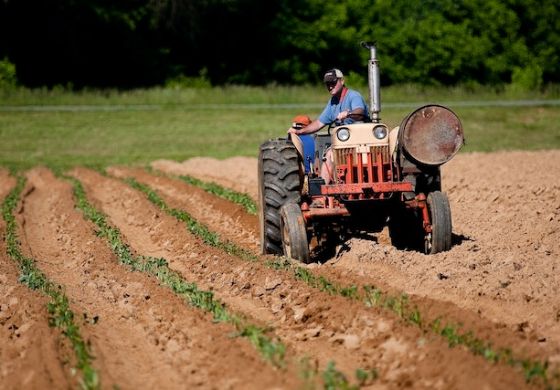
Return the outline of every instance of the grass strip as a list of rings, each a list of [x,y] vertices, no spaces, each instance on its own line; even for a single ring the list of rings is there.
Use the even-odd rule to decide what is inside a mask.
[[[233,203],[241,205],[250,215],[257,215],[257,205],[247,194],[238,192],[230,189],[225,188],[213,182],[206,182],[187,175],[180,175],[178,178],[189,184],[200,188],[207,192],[232,202]]]
[[[122,242],[120,230],[109,225],[104,214],[95,209],[87,200],[84,189],[79,180],[71,177],[67,177],[73,184],[73,189],[77,202],[77,206],[83,213],[85,218],[97,225],[97,235],[107,240],[110,247],[117,257],[120,263],[125,265],[136,271],[144,272],[157,278],[161,285],[169,288],[177,295],[181,297],[192,306],[206,311],[212,314],[215,321],[229,323],[236,328],[238,336],[247,338],[255,347],[263,357],[274,365],[280,367],[285,366],[285,346],[279,341],[270,338],[265,334],[270,330],[246,323],[246,320],[228,311],[224,304],[215,298],[212,292],[201,290],[193,283],[186,282],[177,272],[170,269],[168,263],[165,259],[146,256],[134,256],[128,245]],[[199,235],[205,230],[196,229]]]
[[[194,218],[184,211],[169,207],[157,193],[149,187],[136,181],[133,177],[123,180],[134,188],[144,193],[151,202],[163,211],[186,223],[188,230],[206,244],[223,250],[228,253],[249,261],[257,261],[259,257],[229,242],[224,243],[216,233],[209,231],[207,227],[195,220]],[[364,370],[360,368],[356,370],[355,374],[358,384],[356,385],[351,385],[348,379],[339,371],[335,367],[334,362],[331,361],[323,372],[322,377],[325,389],[335,389],[348,390],[357,389],[377,379],[377,374],[376,370]],[[304,369],[303,377],[309,379],[316,376],[316,371],[308,367]],[[330,285],[324,278],[319,278],[317,284],[328,290]]]
[[[76,368],[83,373],[79,383],[83,389],[100,389],[99,375],[92,365],[93,358],[90,348],[81,335],[79,327],[74,320],[75,316],[69,306],[69,302],[61,286],[53,283],[38,269],[34,260],[23,255],[21,250],[17,233],[17,226],[14,213],[26,181],[24,177],[18,176],[16,185],[2,203],[2,212],[6,227],[7,254],[18,263],[20,270],[20,282],[24,284],[33,290],[38,290],[50,297],[50,301],[47,305],[49,316],[49,326],[61,329],[62,333],[70,342],[76,357]]]
[[[461,325],[448,322],[444,324],[442,319],[438,318],[428,323],[423,322],[420,310],[409,302],[408,296],[404,294],[393,296],[373,286],[362,286],[360,290],[356,285],[344,286],[331,282],[325,277],[316,275],[308,269],[294,264],[286,258],[279,258],[272,260],[268,258],[265,263],[270,268],[278,270],[288,270],[292,272],[295,278],[314,288],[332,295],[338,295],[353,300],[359,300],[369,307],[380,307],[392,312],[402,319],[420,328],[423,332],[436,334],[447,340],[449,347],[464,346],[475,355],[484,357],[488,361],[494,363],[502,363],[521,368],[527,382],[540,379],[548,386],[548,363],[514,356],[511,350],[507,348],[495,350],[491,343],[478,338],[471,331],[461,332]],[[212,246],[222,249],[227,245],[226,253],[235,254],[243,251],[244,255],[239,257],[256,261],[260,258],[230,242],[223,243],[217,234],[210,231],[184,211],[170,208],[165,203],[152,189],[129,178],[125,180],[133,187],[140,190],[146,194],[149,200],[161,209],[173,216],[182,215],[179,219],[187,223],[191,232]],[[194,228],[190,226],[203,226],[198,228]],[[205,237],[212,237],[211,240]]]

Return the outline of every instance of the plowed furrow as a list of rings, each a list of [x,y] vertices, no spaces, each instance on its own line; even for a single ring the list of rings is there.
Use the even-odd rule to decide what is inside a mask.
[[[152,176],[151,186],[172,199],[183,199],[188,196],[191,207],[187,210],[190,215],[198,221],[202,221],[212,231],[219,232],[222,238],[236,243],[254,252],[258,251],[260,245],[258,237],[258,216],[248,214],[244,208],[225,199],[215,196],[209,196],[210,194],[202,189],[186,183],[171,184],[171,180],[163,176]],[[109,168],[108,172],[124,179],[128,175],[142,175],[144,171],[127,168],[116,168]]]
[[[69,351],[64,348],[60,332],[48,326],[48,317],[46,307],[49,300],[39,292],[34,292],[23,285],[18,281],[20,273],[16,263],[7,256],[5,240],[6,228],[4,219],[0,219],[0,234],[3,238],[0,244],[0,312],[0,382],[4,389],[39,388],[68,387],[76,384],[70,373],[70,367],[63,363]],[[15,179],[9,176],[7,171],[0,169],[0,201],[2,201],[15,185]]]
[[[554,355],[554,352],[535,345],[534,338],[528,341],[524,334],[515,333],[504,327],[481,317],[479,313],[463,309],[450,302],[434,300],[428,297],[414,296],[410,299],[410,307],[418,306],[426,324],[439,318],[443,319],[444,323],[450,324],[458,328],[461,333],[474,332],[477,338],[492,346],[493,350],[514,350],[517,359],[521,360],[526,359],[542,360]],[[139,181],[150,186],[164,196],[171,207],[182,209],[193,215],[198,215],[200,222],[208,225],[224,239],[229,239],[237,245],[253,251],[253,246],[244,245],[247,240],[240,240],[231,235],[216,222],[222,218],[226,220],[231,219],[233,207],[224,200],[216,200],[216,197],[204,192],[199,194],[195,203],[192,197],[184,195],[191,192],[191,186],[185,184],[180,181],[166,177],[152,175],[142,170],[121,167],[108,169],[111,173],[118,177],[133,177]],[[373,285],[394,296],[401,294],[403,290],[395,289],[394,284],[387,283],[387,277],[361,276],[359,270],[348,269],[326,264],[312,268],[314,273],[325,277],[334,282],[347,286],[369,286]],[[220,207],[215,208],[215,214],[201,213],[197,212],[198,205],[202,203],[215,203],[219,203]],[[238,228],[243,231],[254,231],[256,223],[256,218],[239,219],[240,224],[246,223],[251,224]]]
[[[264,317],[273,323],[277,334],[299,353],[309,353],[323,365],[331,358],[347,373],[357,367],[378,368],[383,382],[398,385],[414,382],[416,387],[432,387],[437,380],[451,387],[476,386],[487,384],[504,385],[503,381],[514,381],[516,386],[523,386],[523,380],[510,369],[486,364],[483,359],[474,357],[462,349],[450,349],[439,340],[425,341],[430,337],[417,330],[406,326],[388,313],[373,309],[367,309],[361,304],[314,290],[294,279],[289,273],[271,270],[258,263],[248,263],[208,248],[188,235],[178,222],[163,215],[140,196],[119,182],[104,178],[92,172],[82,170],[76,173],[112,220],[124,233],[134,247],[152,250],[153,254],[167,258],[172,266],[190,279],[195,279],[215,290],[222,300],[253,317]]]
[[[117,263],[106,242],[95,236],[94,229],[75,208],[71,185],[54,177],[51,172],[44,169],[34,169],[27,174],[32,190],[25,198],[22,219],[25,235],[23,244],[37,261],[38,266],[53,280],[63,285],[75,312],[83,316],[83,332],[90,341],[102,382],[106,387],[116,385],[121,388],[234,387],[239,388],[250,379],[261,385],[283,381],[255,357],[251,358],[244,345],[227,337],[227,328],[208,325],[210,318],[188,307],[178,298],[158,285],[154,279],[131,271]],[[240,365],[245,369],[230,361],[251,363]],[[225,347],[230,353],[223,353]]]

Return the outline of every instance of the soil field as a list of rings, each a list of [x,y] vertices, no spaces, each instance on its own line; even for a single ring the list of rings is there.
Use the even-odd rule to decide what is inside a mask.
[[[454,245],[450,251],[430,256],[392,248],[386,232],[355,237],[339,246],[335,256],[320,264],[304,266],[258,255],[258,219],[240,206],[180,180],[176,175],[188,175],[257,197],[257,159],[237,157],[223,161],[198,157],[184,162],[154,161],[151,170],[112,166],[105,174],[79,167],[60,177],[40,166],[24,173],[26,183],[14,212],[20,249],[67,296],[70,308],[90,351],[101,388],[287,389],[356,386],[364,388],[486,389],[558,387],[560,362],[560,151],[460,154],[443,168],[443,187],[450,199],[453,215]],[[82,381],[66,334],[53,326],[47,296],[18,282],[20,272],[6,241],[0,254],[0,383],[2,388],[74,388]],[[79,183],[90,206],[105,216],[106,224],[119,231],[118,238],[139,259],[157,259],[157,272],[122,261],[122,250],[104,234],[101,219],[88,218],[75,183]],[[184,299],[186,282],[191,290],[205,291],[205,301],[220,302],[208,312],[199,301]],[[3,199],[16,187],[16,179],[0,169],[0,194]],[[402,297],[396,300],[363,300],[375,285],[376,297]],[[0,223],[1,235],[7,236],[6,215]]]

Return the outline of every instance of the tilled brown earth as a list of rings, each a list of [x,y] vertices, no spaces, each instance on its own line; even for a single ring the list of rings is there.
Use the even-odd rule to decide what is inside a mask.
[[[3,238],[0,247],[0,385],[5,389],[69,387],[76,384],[75,379],[71,378],[69,367],[65,367],[63,361],[67,360],[69,352],[63,342],[63,338],[58,331],[48,327],[47,303],[48,299],[39,292],[34,292],[18,282],[20,272],[15,262],[7,257],[5,241]],[[0,197],[2,201],[15,185],[15,180],[4,170],[0,170]],[[4,239],[6,231],[5,221],[0,219],[0,232]]]
[[[131,177],[153,189],[171,207],[186,211],[219,236],[255,253],[258,249],[257,220],[240,207],[175,179],[132,168],[112,167],[108,177],[81,167],[69,172],[83,184],[88,200],[107,216],[107,221],[121,231],[123,239],[137,254],[166,258],[171,268],[202,289],[209,290],[233,312],[251,323],[270,328],[268,335],[286,345],[287,368],[277,368],[263,358],[245,337],[235,337],[235,327],[213,321],[211,316],[193,308],[149,276],[120,265],[106,241],[95,234],[97,228],[76,209],[70,183],[39,167],[25,173],[28,180],[17,215],[22,249],[50,279],[62,286],[80,323],[83,336],[89,342],[103,387],[138,388],[300,388],[305,385],[298,371],[304,369],[301,358],[321,372],[332,363],[353,382],[355,370],[376,371],[379,377],[366,383],[370,388],[527,388],[521,369],[492,363],[462,347],[450,348],[443,338],[406,323],[389,310],[366,307],[363,303],[317,290],[296,279],[291,271],[273,269],[265,265],[266,258],[248,261],[209,246],[189,232],[185,224],[157,208],[141,193],[119,179]],[[496,346],[509,348],[517,355],[546,361],[556,367],[560,356],[558,281],[558,220],[560,216],[560,152],[514,153],[458,155],[444,170],[444,187],[453,206],[455,244],[451,251],[433,256],[392,249],[384,233],[348,240],[333,259],[307,267],[311,272],[348,285],[375,285],[394,293],[406,292],[427,318],[444,318],[459,324]],[[0,258],[0,319],[2,342],[0,350],[0,380],[7,388],[76,386],[68,350],[60,332],[47,327],[46,298],[17,282],[18,270],[3,246]],[[167,173],[187,174],[256,196],[256,159],[236,158],[228,160],[195,159],[182,163],[159,161],[152,166]],[[0,170],[0,195],[4,198],[15,183],[6,172]]]
[[[521,377],[520,373],[508,374],[509,368],[490,365],[480,357],[474,357],[462,348],[449,349],[442,339],[423,334],[420,330],[406,325],[387,312],[367,308],[359,303],[319,292],[293,279],[293,275],[265,268],[263,264],[246,262],[217,253],[215,260],[196,256],[190,264],[203,263],[194,267],[198,274],[189,277],[198,279],[201,284],[209,284],[226,303],[250,316],[267,320],[272,324],[277,334],[298,353],[311,355],[323,367],[328,360],[334,360],[346,374],[357,367],[368,369],[375,368],[380,374],[379,382],[394,387],[410,386],[419,387],[452,387],[509,386],[502,382]],[[123,168],[113,168],[108,171],[118,177],[133,177],[138,181],[148,185],[160,194],[169,206],[185,210],[193,215],[198,215],[205,224],[228,237],[227,228],[239,212],[228,202],[215,198],[211,199],[199,190],[177,180],[151,175],[143,171]],[[110,193],[122,193],[116,188],[108,189],[108,183],[99,186]],[[254,231],[254,226],[241,226],[236,231]],[[179,251],[180,247],[165,254],[156,254],[173,257]],[[192,273],[191,267],[180,271],[185,274]],[[225,222],[220,229],[218,216]],[[177,238],[174,242],[183,242],[186,238]],[[180,260],[170,264],[179,267]],[[187,252],[192,254],[195,248],[191,247]],[[158,240],[159,235],[154,235],[153,240]],[[184,194],[197,194],[191,197]],[[238,217],[238,224],[243,225]]]
[[[420,300],[425,298],[435,306],[442,305],[451,317],[455,316],[499,345],[505,336],[511,348],[520,347],[524,353],[546,359],[553,368],[560,365],[560,258],[560,151],[537,152],[513,152],[460,154],[443,168],[443,188],[448,194],[452,206],[454,229],[454,246],[449,252],[428,256],[414,252],[397,250],[391,246],[385,232],[365,238],[354,238],[345,243],[335,257],[323,264],[313,266],[315,271],[352,284],[366,282],[395,291],[403,291]],[[257,185],[257,159],[237,158],[220,161],[207,159],[187,161],[179,163],[160,160],[152,164],[153,168],[172,174],[186,174],[236,189],[249,188],[246,192],[255,197]],[[239,172],[245,173],[242,185],[231,184],[231,178],[240,176]],[[252,230],[257,228],[257,222],[254,218]],[[208,173],[208,167],[213,167],[213,174]],[[250,231],[249,225],[242,228]]]
[[[98,370],[103,387],[136,388],[247,388],[296,387],[298,379],[288,371],[283,372],[264,362],[247,342],[230,336],[235,330],[227,325],[213,324],[210,316],[188,306],[180,299],[148,277],[119,265],[106,243],[96,236],[94,226],[87,222],[75,208],[70,183],[55,178],[47,169],[37,168],[27,173],[28,185],[21,212],[16,217],[23,228],[22,247],[25,254],[36,259],[37,265],[52,281],[63,286],[75,315],[84,319],[81,325],[83,335],[91,345],[95,359],[93,365]],[[55,381],[56,387],[65,387],[61,381]],[[26,376],[26,371],[22,370],[15,375]]]

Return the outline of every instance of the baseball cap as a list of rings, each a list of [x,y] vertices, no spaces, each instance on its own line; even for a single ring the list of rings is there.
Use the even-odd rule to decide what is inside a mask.
[[[334,68],[329,70],[324,74],[324,82],[332,82],[336,81],[341,78],[343,78],[343,73],[338,69]]]

